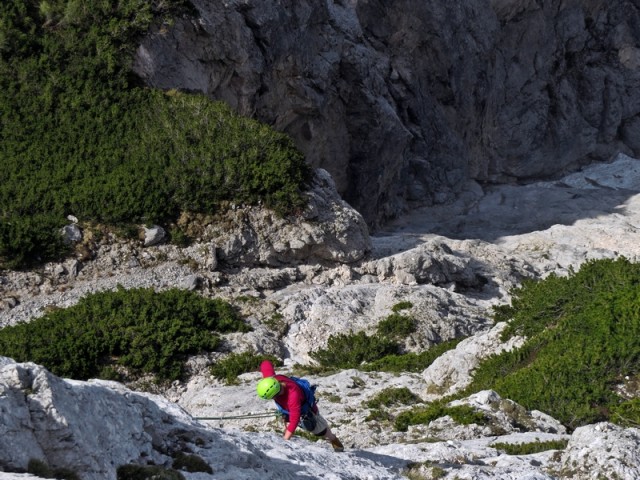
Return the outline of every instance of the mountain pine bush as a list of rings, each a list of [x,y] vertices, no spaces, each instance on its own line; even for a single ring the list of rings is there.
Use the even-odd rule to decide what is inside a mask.
[[[186,0],[123,0],[116,2],[97,0],[7,0],[0,3],[0,199],[0,268],[18,268],[65,254],[63,243],[51,238],[70,213],[82,220],[106,223],[170,222],[182,211],[209,213],[226,203],[263,204],[283,214],[297,210],[305,204],[302,194],[310,177],[310,169],[290,139],[257,122],[235,115],[228,107],[205,97],[172,91],[164,92],[144,87],[131,71],[131,58],[139,40],[155,22],[170,25],[177,15],[189,15],[192,8]]]
[[[219,299],[206,299],[192,292],[176,289],[159,292],[145,288],[127,290],[120,288],[116,291],[106,291],[85,297],[72,307],[55,310],[30,322],[0,329],[0,355],[10,357],[20,362],[30,361],[43,365],[58,376],[84,380],[96,377],[111,378],[117,366],[124,366],[132,376],[150,372],[162,380],[175,380],[182,376],[187,355],[213,351],[220,345],[219,333],[250,330],[241,319],[233,306]]]
[[[496,321],[508,321],[508,327],[504,333],[504,339],[514,335],[526,336],[526,343],[520,348],[494,356],[484,361],[474,373],[474,381],[468,392],[490,388],[530,409],[541,410],[553,416],[570,428],[604,420],[620,421],[625,418],[638,419],[637,404],[625,403],[625,399],[616,393],[616,386],[624,383],[627,378],[636,378],[640,369],[640,265],[625,258],[591,261],[585,263],[578,272],[572,272],[566,277],[552,276],[540,281],[528,281],[513,292],[511,305],[499,307],[495,314]]]
[[[419,353],[403,353],[399,341],[416,331],[417,327],[416,319],[397,313],[398,309],[393,308],[393,313],[379,322],[375,334],[369,335],[364,332],[338,334],[329,336],[326,348],[320,349],[310,353],[311,357],[319,363],[321,370],[358,368],[364,371],[383,371],[399,373],[406,372],[420,372],[427,368],[437,357],[456,346],[463,338],[450,340],[434,346],[429,349]],[[401,308],[408,308],[408,302]]]
[[[246,373],[259,371],[260,363],[264,360],[270,360],[274,366],[282,366],[283,362],[277,357],[270,355],[258,354],[254,352],[244,352],[240,353],[231,353],[223,359],[219,360],[209,368],[212,376],[220,380],[224,380],[228,384],[237,384],[239,375]]]

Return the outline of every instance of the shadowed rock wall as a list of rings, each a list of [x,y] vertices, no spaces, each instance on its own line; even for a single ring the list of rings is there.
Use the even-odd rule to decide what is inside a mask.
[[[134,70],[151,86],[202,92],[231,104],[238,112],[258,118],[291,135],[312,166],[326,169],[334,178],[340,193],[374,228],[413,205],[450,202],[469,180],[503,183],[554,176],[595,160],[606,160],[619,151],[632,155],[640,155],[640,1],[634,0],[472,0],[464,2],[442,2],[435,0],[192,0],[200,16],[179,19],[171,26],[160,26],[142,41],[134,60]]]

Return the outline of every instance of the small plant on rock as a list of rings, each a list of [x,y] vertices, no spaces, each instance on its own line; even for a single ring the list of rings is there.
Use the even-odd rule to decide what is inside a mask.
[[[117,476],[117,480],[185,480],[185,477],[179,472],[175,470],[152,465],[144,465],[129,464],[118,467],[116,472]]]
[[[380,322],[377,327],[378,334],[393,339],[401,339],[406,337],[416,331],[416,321],[411,317],[403,315],[397,313],[393,313]]]
[[[331,335],[326,348],[311,353],[311,357],[318,361],[322,365],[328,367],[345,369],[358,367],[364,363],[373,361],[390,354],[395,354],[399,353],[399,346],[394,342],[384,337],[376,336],[370,336],[363,332],[356,333]]]
[[[238,376],[244,373],[254,372],[258,370],[260,363],[264,360],[270,360],[276,366],[281,366],[282,362],[279,358],[269,355],[259,355],[253,352],[244,352],[242,353],[232,353],[223,359],[217,362],[210,367],[210,373],[217,379],[226,381],[229,384],[235,384],[238,380]]]
[[[410,463],[404,473],[408,480],[435,480],[443,478],[446,476],[446,471],[442,468],[429,462],[422,463]]]
[[[324,371],[337,369],[358,368],[365,371],[410,372],[419,372],[424,370],[439,356],[446,351],[455,347],[462,339],[456,339],[441,343],[421,353],[401,353],[401,346],[398,341],[415,332],[417,327],[415,319],[394,312],[378,324],[376,334],[368,336],[365,332],[331,335],[328,340],[327,347],[311,353],[311,357],[318,361],[321,367],[316,373]]]
[[[392,309],[393,312],[396,313],[403,310],[412,308],[413,307],[413,303],[409,301],[401,301],[393,306]]]
[[[458,338],[449,341],[443,342],[437,345],[433,346],[427,350],[419,353],[413,353],[395,354],[387,355],[362,367],[366,371],[381,371],[397,373],[406,372],[423,372],[437,358],[445,352],[454,348],[464,338]]]
[[[386,422],[392,420],[392,415],[388,412],[379,408],[375,408],[370,411],[369,415],[365,419],[365,421],[369,422],[371,421]]]
[[[490,445],[492,447],[502,451],[509,455],[525,455],[537,453],[550,450],[562,450],[566,448],[568,440],[553,440],[549,441],[544,441],[525,443],[516,443],[514,444],[498,442]]]
[[[183,470],[191,473],[196,472],[203,472],[212,474],[213,470],[207,462],[197,455],[178,452],[174,458],[173,467],[176,470]]]
[[[440,417],[449,416],[458,424],[463,425],[477,424],[482,425],[486,424],[487,420],[484,414],[467,405],[463,405],[450,407],[446,405],[444,401],[434,402],[428,406],[414,409],[403,412],[396,418],[395,423],[396,430],[401,431],[406,431],[410,425],[427,424]]]
[[[610,415],[611,421],[624,427],[632,427],[636,428],[640,427],[640,398],[635,398],[617,405],[611,406]]]
[[[374,397],[366,402],[366,406],[370,408],[379,408],[383,406],[404,405],[409,405],[421,402],[421,399],[407,388],[405,386],[400,388],[388,388],[383,390]]]
[[[27,472],[38,477],[65,480],[80,480],[78,474],[71,470],[66,468],[53,468],[43,461],[35,458],[28,461]]]

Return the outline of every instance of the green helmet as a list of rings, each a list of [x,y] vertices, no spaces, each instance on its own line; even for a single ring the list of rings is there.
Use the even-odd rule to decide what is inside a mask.
[[[271,399],[277,395],[280,391],[281,387],[279,382],[273,377],[266,377],[261,380],[257,385],[257,390],[258,396],[264,399]]]

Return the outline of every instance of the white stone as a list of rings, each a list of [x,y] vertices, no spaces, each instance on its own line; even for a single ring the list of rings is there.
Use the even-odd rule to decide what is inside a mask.
[[[154,225],[149,228],[145,227],[144,228],[145,237],[144,242],[144,246],[147,247],[157,245],[161,243],[166,239],[167,235],[166,231],[162,227],[157,225]]]
[[[65,243],[76,243],[82,241],[83,236],[82,234],[82,230],[75,224],[67,225],[61,229],[61,234]]]

